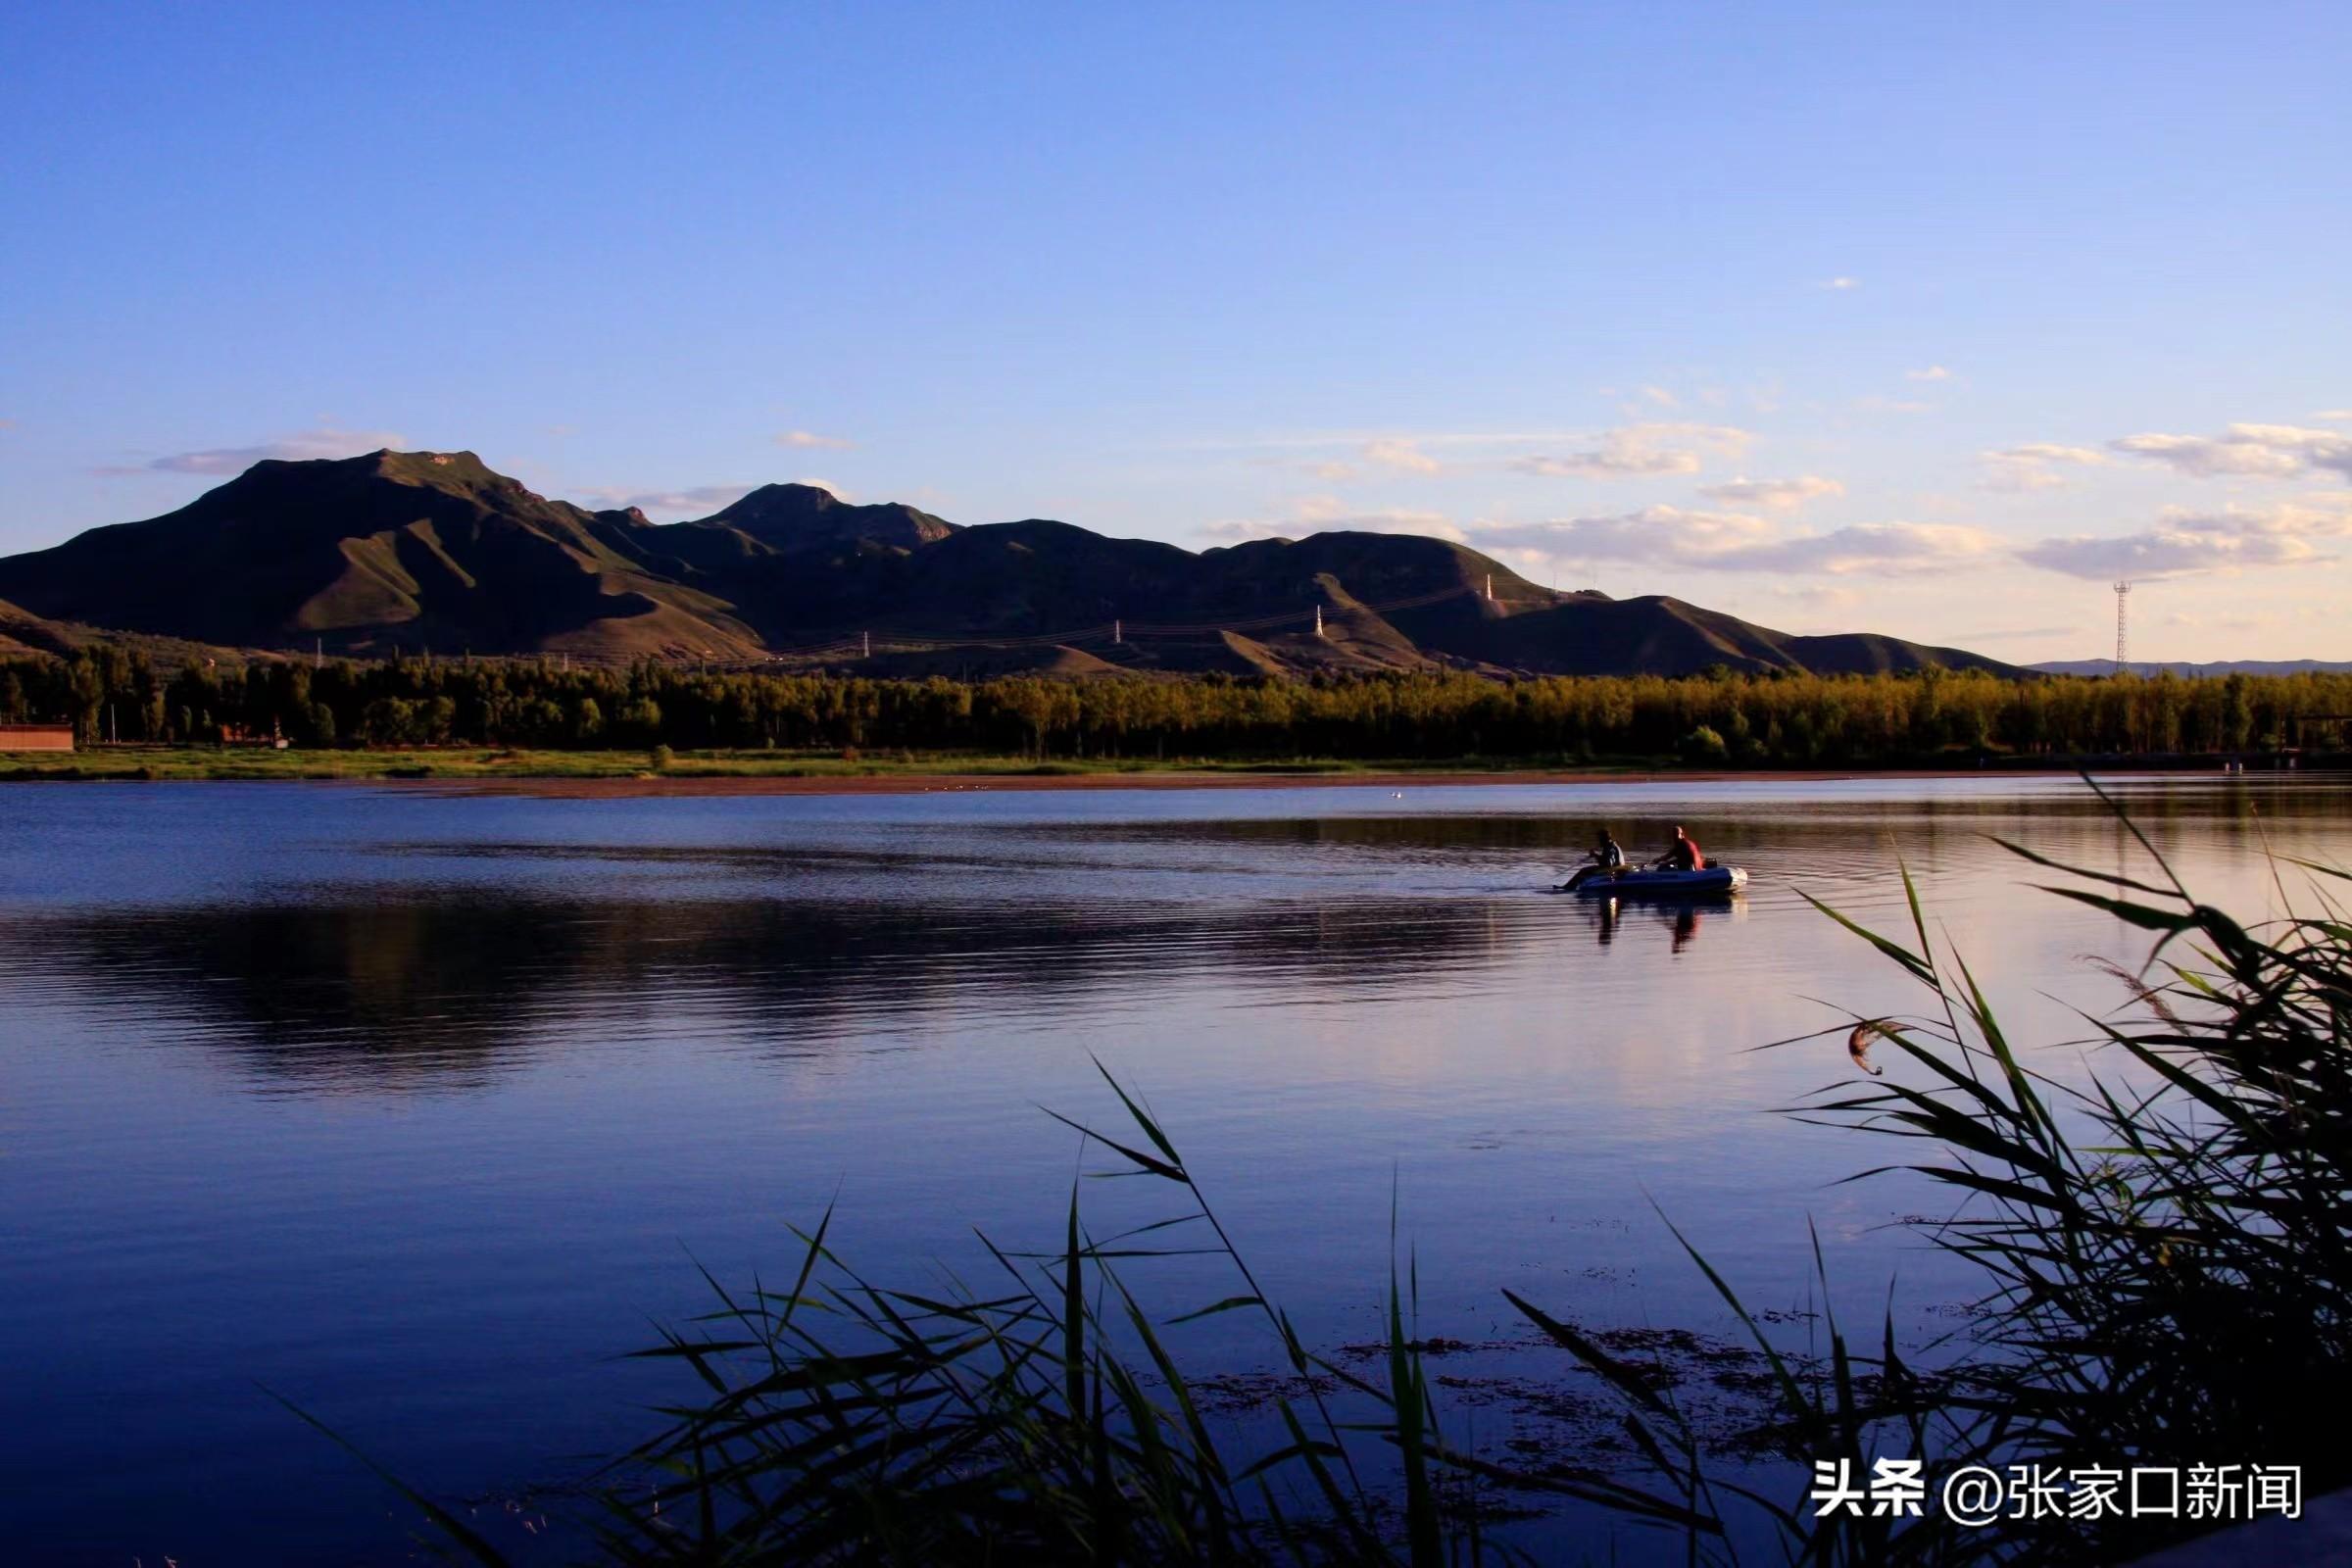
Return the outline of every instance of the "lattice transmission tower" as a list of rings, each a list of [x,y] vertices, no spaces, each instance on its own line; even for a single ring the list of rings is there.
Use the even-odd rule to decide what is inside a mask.
[[[2123,673],[2127,667],[2128,650],[2128,600],[2132,587],[2129,580],[2119,580],[2114,585],[2116,600],[2116,636],[2114,661],[2117,674]]]

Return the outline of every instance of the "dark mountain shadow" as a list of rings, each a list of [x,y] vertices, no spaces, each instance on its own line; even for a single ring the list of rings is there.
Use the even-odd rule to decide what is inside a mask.
[[[1099,662],[1060,671],[1103,675],[1115,668],[1275,675],[1445,667],[1508,672],[1690,674],[1706,669],[1857,671],[2003,666],[1974,654],[1873,634],[1796,637],[1669,598],[1552,592],[1462,544],[1412,535],[1345,530],[1195,552],[1041,518],[961,526],[902,504],[850,505],[816,485],[764,485],[710,517],[658,525],[633,509],[594,511],[539,495],[466,452],[385,452],[347,459],[262,463],[172,514],[90,530],[53,548],[0,560],[0,597],[23,608],[24,625],[63,621],[250,648],[597,656],[765,663],[772,650],[821,662],[873,638],[913,644],[899,657],[1024,639],[1078,646]]]
[[[583,1038],[600,1044],[671,1034],[779,1058],[831,1054],[878,1032],[938,1044],[1122,988],[1140,993],[1200,981],[1247,996],[1254,983],[1352,997],[1426,983],[1434,963],[1459,968],[1498,956],[1510,935],[1486,903],[1381,900],[1105,907],[754,900],[568,900],[435,890],[259,906],[220,904],[170,909],[97,909],[0,922],[0,985],[28,994],[70,993],[80,1006],[122,1019],[125,1036],[214,1054],[276,1091],[371,1094],[473,1090]]]

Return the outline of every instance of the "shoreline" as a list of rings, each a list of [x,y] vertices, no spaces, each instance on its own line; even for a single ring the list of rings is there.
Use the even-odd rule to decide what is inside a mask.
[[[568,799],[674,798],[947,793],[1354,788],[1400,790],[1407,788],[1686,783],[1706,784],[1767,780],[1812,783],[1879,778],[1911,780],[1988,776],[1996,770],[1973,769],[1783,770],[1504,770],[1251,773],[1180,771],[1087,774],[886,774],[848,776],[666,775],[594,778],[527,777],[383,781],[446,794]],[[2004,777],[2072,777],[2073,769],[1998,769]]]
[[[1487,766],[1357,769],[1270,768],[1261,772],[1239,767],[1026,771],[731,772],[683,770],[663,773],[452,772],[423,775],[380,769],[329,774],[309,769],[230,768],[144,776],[136,770],[83,771],[79,764],[12,770],[0,757],[0,783],[290,783],[409,789],[445,795],[582,799],[864,796],[939,793],[1356,788],[1400,791],[1408,788],[1693,784],[1779,782],[1797,784],[1886,779],[1893,782],[1968,778],[2065,778],[2081,776],[2082,768],[2065,764],[2028,766],[1781,769],[1609,767],[1511,769]],[[2144,765],[2095,770],[2102,777],[2258,776]]]

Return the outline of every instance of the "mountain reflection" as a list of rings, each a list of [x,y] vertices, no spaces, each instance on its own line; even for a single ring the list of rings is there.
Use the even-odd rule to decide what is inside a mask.
[[[1373,900],[1194,904],[1117,910],[1081,906],[642,899],[597,901],[390,888],[318,902],[80,911],[0,924],[0,989],[30,999],[53,996],[144,1041],[211,1050],[289,1090],[317,1092],[471,1088],[577,1035],[605,1041],[706,1028],[776,1055],[824,1054],[876,1036],[984,1028],[1083,1004],[1115,986],[1144,997],[1207,980],[1246,1000],[1252,987],[1363,996],[1459,974],[1504,956],[1521,937],[1557,928],[1491,901]]]

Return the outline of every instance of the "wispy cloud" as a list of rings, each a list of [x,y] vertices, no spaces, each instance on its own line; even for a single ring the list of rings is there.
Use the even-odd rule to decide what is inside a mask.
[[[2165,509],[2160,520],[2167,527],[2212,533],[2304,537],[2352,537],[2352,492],[2316,492],[2305,496],[2259,506],[2230,504],[2217,511],[2178,507]]]
[[[1750,432],[1728,426],[1677,422],[1636,424],[1604,431],[1590,449],[1558,455],[1532,455],[1513,460],[1510,466],[1519,471],[1544,476],[1570,476],[1608,479],[1697,472],[1709,458],[1741,456],[1754,439]]]
[[[1524,446],[1585,439],[1591,432],[1576,430],[1451,430],[1400,432],[1391,429],[1371,429],[1277,432],[1244,437],[1187,440],[1168,443],[1162,450],[1275,453],[1303,451],[1357,452],[1372,442],[1402,441],[1419,448]]]
[[[1485,522],[1471,527],[1469,541],[1484,549],[1520,551],[1570,561],[1639,561],[1674,563],[1722,554],[1756,543],[1770,534],[1771,524],[1752,514],[1655,505],[1631,512],[1522,523]]]
[[[2291,564],[2312,561],[2318,553],[2305,541],[2293,537],[2262,535],[2244,536],[2159,528],[2123,536],[2078,536],[2047,539],[2019,553],[2028,564],[2078,577],[2104,580],[2112,578],[2149,579],[2180,576],[2222,569]]]
[[[1653,506],[1631,513],[1561,519],[1530,524],[1474,524],[1467,530],[1469,542],[1479,547],[1532,554],[1566,562],[1627,561],[1706,570],[1886,575],[1941,570],[1992,559],[2000,541],[1983,530],[1961,525],[1898,521],[1850,525],[1824,533],[1782,535],[1768,519],[1746,514]]]
[[[2352,409],[2332,409],[2317,411],[2312,417],[2325,422],[2352,422]]]
[[[2166,509],[2152,528],[2120,536],[2078,535],[2048,539],[2019,552],[2020,559],[2038,567],[2088,578],[2168,578],[2220,570],[2317,564],[2336,559],[2315,547],[2313,540],[2352,537],[2352,493],[2324,492],[2261,507],[2229,506],[2215,512],[2177,507]]]
[[[2077,624],[2051,626],[1976,629],[1950,634],[1952,642],[1960,646],[1972,646],[1977,643],[2023,639],[2036,639],[2078,635],[2082,629]]]
[[[235,475],[263,460],[299,461],[344,458],[383,449],[405,449],[406,439],[396,432],[377,430],[348,430],[332,426],[323,426],[249,446],[210,449],[167,455],[136,464],[99,467],[97,473],[115,475],[158,472],[208,475]]]
[[[2063,487],[2070,482],[2063,468],[2105,466],[2110,460],[2096,449],[2048,443],[2033,443],[1984,452],[1979,456],[1985,469],[1982,487],[1997,491],[2020,492]]]
[[[2158,433],[2136,434],[2109,443],[2114,450],[2167,465],[2181,472],[2200,477],[2232,476],[2292,477],[2323,469],[2352,478],[2352,433],[2284,425],[2233,422],[2221,436],[2206,437]]]
[[[773,437],[773,444],[790,449],[807,450],[850,450],[857,444],[848,438],[826,435],[796,429],[780,433]]]
[[[1946,368],[1940,365],[1932,365],[1923,368],[1907,370],[1904,375],[1906,379],[1919,382],[1942,382],[1952,379],[1952,372]]]
[[[1846,275],[1838,275],[1821,281],[1818,286],[1824,290],[1840,292],[1858,289],[1861,285],[1858,278]]]
[[[1844,487],[1839,481],[1822,476],[1806,474],[1785,479],[1753,480],[1742,477],[1717,485],[1702,487],[1700,493],[1712,499],[1736,506],[1755,506],[1774,511],[1791,511],[1814,499],[1844,494]]]
[[[718,511],[740,499],[756,487],[746,484],[714,484],[650,492],[636,492],[616,487],[588,488],[574,492],[587,504],[604,509],[636,509],[651,513],[686,513],[700,515]]]
[[[1426,474],[1439,473],[1443,466],[1438,460],[1421,451],[1413,441],[1404,439],[1388,439],[1369,442],[1362,450],[1363,461],[1378,466],[1395,470]]]
[[[1737,553],[1733,561],[1718,564],[1718,569],[1816,571],[1838,575],[1860,574],[1886,575],[1940,571],[1988,561],[1999,549],[1998,537],[1975,527],[1957,524],[1891,521],[1845,526],[1824,534],[1801,536]]]

